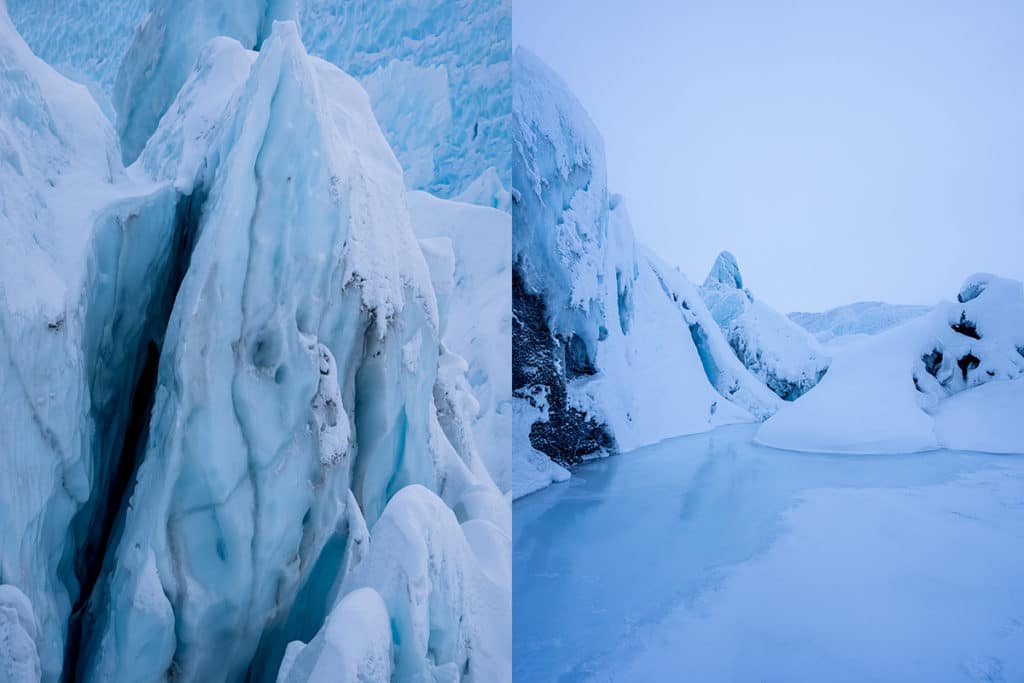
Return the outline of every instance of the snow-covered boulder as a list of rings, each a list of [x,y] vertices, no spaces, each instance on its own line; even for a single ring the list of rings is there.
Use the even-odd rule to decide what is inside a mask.
[[[888,331],[851,342],[836,351],[832,365],[820,385],[766,422],[759,430],[756,440],[767,445],[797,450],[866,453],[912,452],[942,447],[1013,452],[1024,452],[1024,435],[1019,426],[1019,415],[1024,414],[1024,289],[1020,282],[980,273],[967,279],[955,302],[942,302],[929,313]]]
[[[745,287],[736,259],[729,251],[723,251],[718,256],[700,290],[703,298],[730,345],[748,370],[762,381],[780,398],[792,400],[805,393],[819,382],[829,366],[829,358],[815,339],[790,319],[754,297],[750,290]]]

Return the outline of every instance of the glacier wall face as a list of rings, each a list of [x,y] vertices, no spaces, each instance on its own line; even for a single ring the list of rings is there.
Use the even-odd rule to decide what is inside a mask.
[[[123,168],[114,133],[89,95],[33,56],[0,10],[0,136],[3,140],[0,236],[18,265],[0,273],[1,459],[14,476],[0,481],[0,512],[6,528],[0,547],[0,671],[49,680],[274,680],[283,661],[292,680],[337,629],[336,614],[380,638],[346,654],[352,673],[387,673],[398,650],[388,623],[411,611],[410,594],[381,585],[358,586],[349,576],[382,574],[418,547],[411,537],[419,532],[433,557],[447,557],[444,573],[404,564],[430,601],[416,606],[409,630],[423,622],[448,629],[442,642],[400,651],[401,671],[471,674],[477,680],[510,680],[511,664],[501,650],[510,638],[509,505],[492,481],[472,434],[495,432],[501,389],[495,357],[468,363],[443,342],[446,328],[475,329],[485,344],[502,324],[500,290],[478,300],[499,309],[474,327],[461,305],[439,306],[431,274],[411,226],[401,168],[374,120],[365,90],[333,65],[306,54],[294,22],[277,22],[254,54],[236,40],[220,36],[193,50],[197,57],[133,167]],[[485,269],[461,268],[469,281],[487,289],[502,273],[502,263],[488,262]],[[425,511],[451,519],[438,528],[410,526],[407,516]],[[455,260],[465,236],[455,231],[447,297],[455,295]],[[490,398],[488,415],[473,412],[476,390]],[[176,87],[152,83],[157,94]]]
[[[533,448],[565,464],[619,450],[628,450],[672,436],[702,431],[719,424],[767,417],[777,409],[778,399],[740,364],[692,285],[637,244],[623,198],[608,193],[602,139],[583,108],[557,76],[531,54],[519,48],[513,57],[513,207],[513,385],[516,416],[533,415],[528,437]],[[544,484],[562,473],[537,466],[535,452],[519,448],[514,453],[513,491],[532,490],[539,475]]]
[[[126,164],[135,160],[195,64],[199,51],[212,37],[223,36],[233,38],[249,49],[257,47],[269,33],[274,20],[295,19],[295,0],[269,0],[258,2],[239,0],[211,3],[204,0],[154,0],[142,23],[137,30],[120,66],[113,89],[113,102],[123,158]]]
[[[132,143],[124,148],[125,159],[134,159],[145,142],[144,128],[150,133],[176,91],[153,77],[157,72],[177,74],[177,86],[183,82],[205,40],[218,35],[231,36],[252,49],[270,29],[271,20],[298,17],[307,51],[334,63],[359,80],[370,95],[376,117],[405,170],[407,187],[427,190],[436,195],[507,210],[510,181],[511,106],[510,101],[511,22],[509,0],[485,0],[466,4],[457,0],[419,0],[415,2],[335,2],[328,0],[279,0],[255,3],[187,2],[189,20],[177,28],[166,24],[167,9],[182,3],[156,2],[149,18],[150,0],[125,0],[114,5],[103,0],[8,0],[10,13],[25,39],[37,54],[72,79],[86,84],[113,121],[115,109],[143,107],[124,128]],[[136,40],[150,45],[161,37],[169,42],[167,61],[151,62],[152,54],[142,49],[126,60],[136,65],[135,72],[123,74],[124,85],[115,86],[119,67]],[[128,82],[137,91],[149,90],[145,104],[131,104]]]

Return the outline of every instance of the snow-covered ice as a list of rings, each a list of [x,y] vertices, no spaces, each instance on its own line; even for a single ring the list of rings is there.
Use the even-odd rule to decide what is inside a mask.
[[[882,302],[856,302],[818,313],[804,312],[790,313],[788,317],[812,334],[823,344],[841,342],[844,338],[852,336],[876,334],[925,314],[932,308],[927,306],[889,304]]]
[[[817,341],[801,327],[759,299],[745,286],[735,257],[727,250],[718,256],[700,290],[703,298],[730,345],[747,368],[782,399],[793,400],[814,387],[828,369],[829,358]]]
[[[1024,532],[1024,454],[1002,456],[950,450],[886,457],[783,452],[752,444],[754,426],[738,425],[669,441],[577,468],[570,481],[514,503],[513,559],[515,636],[513,650],[515,680],[658,681],[1009,681],[1024,678],[1024,551],[1019,540]]]
[[[1024,394],[1016,386],[1024,382],[1024,288],[1020,282],[984,273],[968,277],[956,300],[939,304],[927,314],[876,335],[863,337],[835,349],[833,362],[823,381],[812,391],[786,407],[762,426],[756,438],[765,445],[798,450],[871,453],[911,452],[946,447],[986,450],[996,444],[995,450],[1024,451],[1018,415],[1024,414]],[[984,385],[995,381],[1007,384],[1001,389],[986,389]]]

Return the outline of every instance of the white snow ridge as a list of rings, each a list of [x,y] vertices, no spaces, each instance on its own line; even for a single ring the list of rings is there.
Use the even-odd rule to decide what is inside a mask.
[[[0,5],[0,232],[5,266],[0,272],[0,521],[0,681],[342,681],[423,680],[510,681],[511,671],[510,504],[496,483],[508,487],[503,458],[511,438],[508,338],[511,310],[508,213],[407,194],[402,169],[380,130],[363,87],[336,67],[305,52],[291,3],[175,3],[157,0],[129,49],[114,91],[119,139],[90,94],[32,55]]]

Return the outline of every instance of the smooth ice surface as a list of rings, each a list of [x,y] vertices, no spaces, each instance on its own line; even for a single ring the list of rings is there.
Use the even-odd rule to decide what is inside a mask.
[[[753,426],[739,425],[676,439],[577,468],[570,482],[531,495],[514,503],[513,561],[515,638],[512,643],[516,681],[749,681],[1012,681],[1024,677],[1024,507],[1024,455],[1001,456],[952,451],[886,457],[791,453],[753,445]]]

